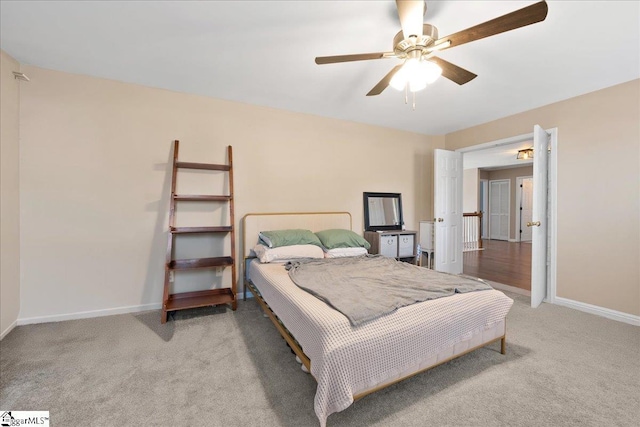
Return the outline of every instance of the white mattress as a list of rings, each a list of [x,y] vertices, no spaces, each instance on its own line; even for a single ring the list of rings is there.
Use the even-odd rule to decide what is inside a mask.
[[[410,305],[354,328],[345,316],[297,286],[291,281],[283,264],[261,264],[255,260],[250,263],[248,277],[274,312],[299,343],[311,362],[311,373],[318,382],[314,408],[321,425],[325,425],[327,417],[332,413],[343,410],[353,403],[353,396],[426,368],[440,361],[503,335],[506,316],[513,302],[500,291],[492,290],[466,293]]]

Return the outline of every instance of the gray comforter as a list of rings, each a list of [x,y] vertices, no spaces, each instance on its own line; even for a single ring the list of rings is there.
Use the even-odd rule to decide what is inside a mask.
[[[489,285],[483,282],[462,277],[438,272],[377,255],[367,255],[359,257],[330,259],[315,259],[292,261],[286,265],[293,283],[322,300],[346,316],[352,325],[356,326],[405,306],[418,302],[454,295],[452,294],[492,289]]]

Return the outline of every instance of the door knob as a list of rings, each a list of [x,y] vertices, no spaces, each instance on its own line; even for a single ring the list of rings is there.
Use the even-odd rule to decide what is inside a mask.
[[[436,218],[437,222],[442,222],[445,220],[442,218],[437,218],[437,220]]]
[[[527,227],[537,226],[538,228],[541,224],[540,221],[536,221],[534,222],[527,222]]]

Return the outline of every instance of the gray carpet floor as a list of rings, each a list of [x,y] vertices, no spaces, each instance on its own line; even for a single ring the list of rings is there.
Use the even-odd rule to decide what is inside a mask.
[[[159,311],[17,327],[0,342],[0,410],[50,410],[51,426],[112,426],[116,425],[185,426],[318,426],[313,409],[315,381],[302,370],[268,318],[264,318],[255,300],[241,301],[236,312],[222,308],[210,308],[176,313],[175,320],[161,326]],[[509,293],[516,301],[508,317],[507,356],[500,355],[498,342],[371,395],[329,418],[328,426],[637,426],[640,419],[640,328],[547,303],[535,310],[528,307],[528,298]]]

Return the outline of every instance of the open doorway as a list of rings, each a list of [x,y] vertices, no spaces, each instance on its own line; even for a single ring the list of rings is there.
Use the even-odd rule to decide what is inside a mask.
[[[529,296],[531,288],[531,243],[521,243],[521,201],[520,180],[522,176],[530,176],[534,167],[530,164],[523,166],[519,164],[504,166],[489,165],[488,159],[485,167],[473,168],[471,174],[477,173],[479,177],[478,200],[478,210],[482,212],[483,230],[482,251],[466,251],[463,255],[463,274],[507,285],[516,289],[509,289]],[[464,174],[465,178],[470,175],[468,168]],[[464,184],[463,191],[468,190],[469,186]]]
[[[463,274],[473,277],[477,277],[488,281],[492,284],[497,283],[496,288],[502,288],[517,293],[530,296],[531,286],[532,252],[532,245],[525,242],[513,242],[497,240],[487,240],[483,251],[473,252],[464,252],[463,257]]]
[[[540,222],[527,221],[526,212],[520,213],[520,206],[524,212],[528,206],[521,194],[516,191],[520,189],[520,181],[515,182],[516,177],[522,179],[531,176],[531,172],[521,172],[514,178],[511,204],[517,206],[511,214],[509,239],[503,240],[483,240],[484,251],[480,252],[468,252],[464,254],[464,273],[485,278],[491,281],[511,285],[515,284],[514,276],[521,275],[529,287],[531,280],[531,269],[532,249],[523,225],[529,222],[535,226]],[[463,153],[465,177],[469,168],[477,168],[479,186],[477,192],[477,209],[483,213],[483,220],[487,220],[487,207],[491,202],[487,202],[489,182],[495,177],[487,177],[485,169],[502,170],[512,169],[525,163],[532,164],[531,159],[527,162],[517,161],[517,151],[532,147],[532,134],[527,134],[456,150]],[[557,129],[546,132],[551,138],[547,141],[554,150],[547,153],[549,164],[549,191],[543,190],[547,200],[544,206],[548,208],[549,215],[544,214],[543,224],[549,224],[545,235],[549,237],[546,284],[541,282],[547,289],[546,293],[548,302],[553,302],[555,297],[555,271],[556,243],[555,202],[557,193],[555,181],[557,162],[554,151],[557,146]],[[494,277],[487,277],[486,273],[475,273],[473,268],[487,267],[493,269]],[[481,230],[484,237],[490,236],[491,221]],[[541,283],[536,280],[536,293]],[[523,187],[529,184],[524,180]],[[529,294],[524,288],[522,293]],[[521,228],[525,237],[520,234]]]

